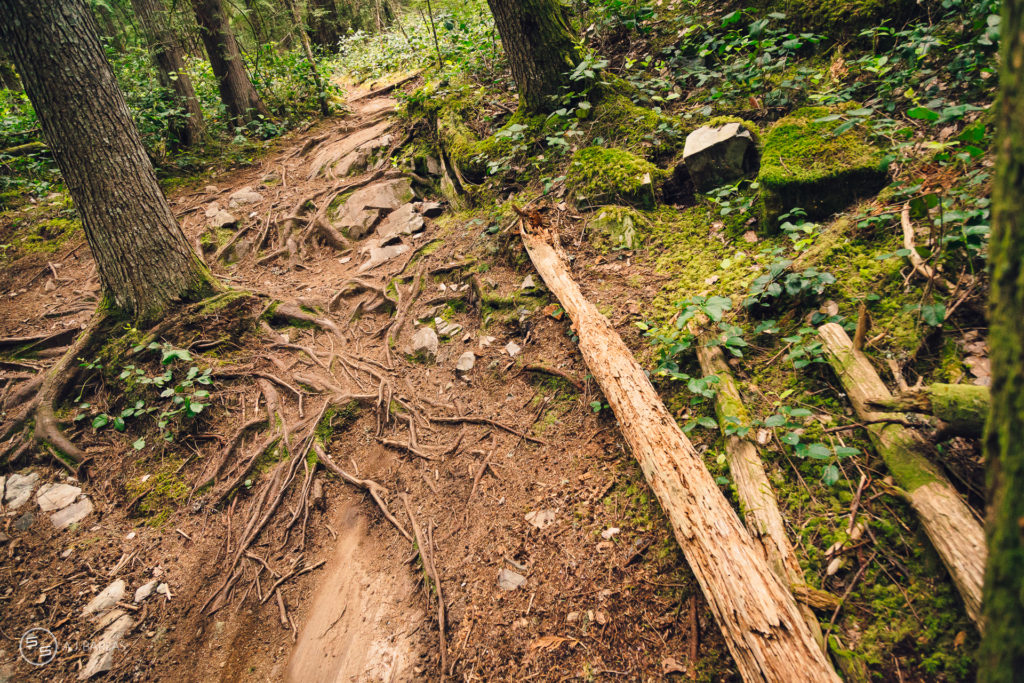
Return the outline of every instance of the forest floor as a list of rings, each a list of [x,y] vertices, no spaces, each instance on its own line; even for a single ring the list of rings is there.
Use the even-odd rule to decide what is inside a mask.
[[[287,233],[266,236],[283,247],[279,257],[267,259],[251,239],[284,222],[309,199],[322,208],[328,197],[381,172],[334,179],[330,166],[360,144],[395,145],[406,133],[388,114],[396,102],[385,96],[360,99],[349,115],[289,136],[250,168],[219,173],[169,196],[186,235],[205,248],[212,268],[229,286],[293,305],[318,322],[278,316],[259,302],[272,326],[221,344],[222,318],[243,314],[231,300],[176,342],[200,369],[213,368],[212,399],[195,433],[175,447],[163,446],[142,423],[97,431],[84,419],[70,434],[92,458],[93,477],[77,483],[54,460],[24,463],[17,473],[80,487],[94,511],[66,529],[57,530],[35,501],[0,511],[0,632],[0,680],[71,680],[89,659],[88,646],[107,625],[83,615],[83,606],[116,579],[125,583],[118,603],[131,628],[112,664],[109,680],[436,680],[444,673],[465,680],[657,679],[676,673],[699,680],[729,680],[735,676],[717,628],[650,492],[575,348],[569,323],[521,256],[488,253],[481,225],[450,220],[450,213],[426,219],[422,233],[398,236],[389,258],[367,270],[363,250],[380,237],[372,234],[340,249],[309,243],[288,245]],[[0,338],[47,334],[84,327],[98,298],[99,278],[78,233],[52,253],[27,253],[0,273]],[[663,285],[650,260],[602,253],[581,236],[585,223],[562,205],[563,239],[575,254],[573,273],[587,297],[602,309],[620,311],[611,322],[632,346],[642,348],[635,322]],[[428,578],[411,542],[384,515],[372,497],[324,468],[323,457],[360,480],[372,480],[388,491],[380,497],[410,537],[415,523],[425,539],[441,587]],[[51,631],[62,648],[55,660],[37,669],[19,658],[18,638],[36,625]],[[234,233],[211,229],[206,211],[214,201],[235,214],[246,233],[230,266],[213,257]],[[416,330],[436,317],[460,329],[442,337],[434,361],[407,353]],[[242,539],[287,475],[295,479],[265,528],[243,548]],[[324,455],[266,445],[267,434],[286,424],[296,441],[323,443]],[[50,362],[37,356],[3,363],[4,376],[34,371]],[[123,406],[93,385],[82,390],[102,403],[79,410],[114,412]],[[132,593],[155,578],[170,589],[135,603]],[[105,383],[131,359],[107,354]],[[229,208],[229,198],[246,187],[256,192],[250,203]],[[404,318],[389,352],[392,307]],[[473,369],[460,373],[455,366],[468,350],[476,357]],[[444,636],[438,630],[437,594],[446,608]],[[266,432],[244,428],[267,410]],[[368,287],[336,297],[353,277]],[[231,480],[241,456],[254,467]],[[338,394],[365,398],[332,404]],[[325,316],[338,323],[338,330],[323,329]],[[150,443],[137,449],[131,444],[140,434]],[[316,430],[323,414],[330,429]]]

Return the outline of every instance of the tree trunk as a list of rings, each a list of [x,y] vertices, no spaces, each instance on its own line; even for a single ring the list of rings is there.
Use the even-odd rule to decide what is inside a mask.
[[[834,323],[827,323],[817,330],[824,343],[830,363],[843,386],[859,420],[870,423],[867,428],[869,437],[898,485],[905,491],[905,497],[920,519],[925,531],[950,574],[963,599],[967,614],[982,628],[981,607],[982,581],[986,552],[982,527],[946,477],[921,452],[926,446],[918,432],[885,420],[898,415],[875,412],[868,407],[872,402],[890,400],[892,396],[863,353],[857,350],[842,327]]]
[[[50,149],[59,166],[83,224],[109,302],[137,319],[151,320],[176,301],[201,297],[214,288],[212,277],[190,247],[160,189],[152,167],[97,36],[95,22],[82,0],[0,0],[0,37],[12,53]]]
[[[161,0],[132,0],[132,7],[142,27],[142,32],[157,68],[161,84],[175,93],[178,106],[187,114],[184,120],[176,119],[170,124],[172,136],[186,147],[199,143],[204,137],[204,122],[201,109],[189,76],[184,69],[184,52],[180,43],[169,28],[166,9]]]
[[[308,62],[312,80],[317,91],[317,97],[322,116],[326,117],[330,115],[330,111],[314,55],[312,51],[308,34],[306,28],[302,22],[301,16],[297,6],[295,0],[285,0],[288,6],[300,38]]]
[[[337,44],[340,38],[341,23],[335,0],[309,0],[307,14],[310,19],[310,37],[315,44],[322,49],[333,52],[337,49]]]
[[[628,348],[608,322],[585,297],[566,270],[561,255],[542,237],[524,231],[521,236],[535,268],[570,316],[579,336],[579,350],[617,417],[620,430],[642,468],[648,482],[671,521],[676,538],[714,614],[739,671],[746,681],[840,681],[809,631],[791,593],[776,576],[711,477],[702,460],[670,414]]]
[[[801,591],[830,599],[834,609],[838,602],[835,597],[807,586],[806,580],[785,530],[785,525],[772,487],[755,444],[747,438],[734,434],[725,436],[728,467],[735,482],[748,532],[761,547],[765,557],[780,580],[796,594],[798,600]],[[717,376],[719,380],[715,397],[716,413],[720,427],[724,428],[727,418],[736,419],[739,426],[750,428],[750,419],[740,397],[738,389],[719,347],[700,345],[697,349],[698,359],[704,376]],[[816,642],[824,649],[824,642],[819,622],[809,607],[803,604],[798,604],[802,616]]]
[[[240,50],[221,0],[192,0],[192,4],[213,72],[217,79],[221,98],[231,117],[240,125],[253,121],[260,115],[269,118],[271,114],[256,92],[245,70]]]
[[[989,559],[985,576],[984,613],[986,628],[978,658],[979,680],[987,682],[1017,681],[1024,670],[1024,523],[1024,446],[1024,266],[1024,69],[1024,0],[1005,0],[1002,18],[1001,72],[1000,77],[1001,95],[997,103],[998,153],[993,190],[992,234],[990,243],[991,283],[990,341],[992,370],[991,409],[985,440],[985,454],[989,469],[990,501],[987,524]]]
[[[981,437],[990,408],[990,393],[988,387],[975,385],[935,383],[918,390],[909,391],[887,400],[872,401],[871,408],[900,412],[916,412],[935,416],[947,424],[943,429],[949,433],[974,438]]]
[[[577,66],[581,58],[580,50],[571,33],[565,18],[563,6],[556,0],[488,0],[518,90],[521,107],[530,112],[543,112],[557,109],[555,97],[571,83],[567,74]]]

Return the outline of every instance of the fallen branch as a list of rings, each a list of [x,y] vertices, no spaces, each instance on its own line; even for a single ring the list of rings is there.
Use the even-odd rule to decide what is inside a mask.
[[[887,411],[912,412],[932,415],[947,423],[944,429],[950,433],[973,438],[981,437],[990,408],[990,395],[988,387],[973,385],[957,385],[936,383],[917,390],[912,390],[890,398],[872,399],[869,404],[870,408]]]
[[[442,673],[442,679],[447,667],[447,650],[445,606],[441,584],[437,570],[433,560],[432,544],[424,537],[412,511],[407,494],[401,492],[400,496],[410,520],[416,540],[416,548],[428,577],[433,581],[437,602],[437,615],[440,645],[440,669]]]
[[[966,611],[981,631],[982,583],[987,552],[982,526],[945,476],[920,453],[926,445],[918,432],[893,423],[879,424],[867,426],[869,437],[890,471],[897,485],[903,488],[905,497],[920,518],[925,531],[948,570],[964,601]],[[892,396],[866,357],[854,348],[845,331],[838,324],[828,323],[818,329],[831,365],[839,378],[858,418],[863,422],[886,419],[889,415],[872,411],[869,407],[872,402],[892,400]]]
[[[910,217],[910,204],[905,204],[901,213],[901,224],[903,235],[904,248],[909,251],[907,258],[914,270],[927,281],[939,286],[948,293],[952,293],[957,287],[936,272],[932,267],[925,263],[916,250],[914,232]]]
[[[757,548],[687,437],[683,434],[630,351],[605,317],[586,299],[570,275],[557,248],[557,236],[530,233],[523,224],[521,235],[527,251],[540,276],[571,318],[579,338],[579,350],[617,418],[622,433],[673,526],[674,533],[700,585],[741,675],[748,681],[782,681],[795,680],[840,681],[810,632],[792,595],[779,580]]]
[[[550,445],[548,442],[536,437],[527,434],[507,425],[498,422],[489,418],[471,416],[449,417],[439,417],[428,415],[427,419],[432,422],[443,423],[461,423],[482,424],[501,429],[521,438],[542,445]]]
[[[552,367],[539,364],[526,364],[520,370],[520,374],[523,372],[530,372],[547,374],[553,376],[558,377],[568,382],[580,392],[584,391],[584,386],[582,382],[566,372]]]

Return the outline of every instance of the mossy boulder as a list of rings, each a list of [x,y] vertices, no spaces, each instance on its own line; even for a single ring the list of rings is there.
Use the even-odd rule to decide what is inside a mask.
[[[578,204],[585,206],[595,206],[617,203],[651,209],[656,204],[655,187],[667,174],[653,164],[630,152],[619,149],[593,146],[579,150],[573,157],[567,173],[567,184],[572,191]]]
[[[588,223],[588,230],[595,240],[602,244],[606,244],[614,249],[637,249],[642,246],[651,226],[641,213],[629,207],[619,206],[606,206],[598,210]]]
[[[886,19],[890,25],[899,25],[921,12],[924,5],[916,0],[789,0],[782,9],[779,2],[763,0],[759,4],[767,10],[784,11],[796,28],[809,29],[833,38],[844,38],[853,37],[863,29],[880,25]]]
[[[858,105],[848,104],[838,108],[812,107],[800,109],[779,120],[765,135],[759,176],[762,227],[769,231],[776,227],[778,217],[794,208],[803,208],[811,220],[823,219],[846,208],[858,199],[876,194],[888,183],[888,174],[882,163],[884,151],[870,142],[861,130],[855,127],[836,136],[836,131],[844,120],[833,117]]]

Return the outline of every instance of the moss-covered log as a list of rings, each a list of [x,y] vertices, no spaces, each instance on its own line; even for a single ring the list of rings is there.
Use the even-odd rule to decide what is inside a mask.
[[[985,439],[985,454],[989,469],[988,547],[990,556],[985,575],[984,615],[987,625],[979,655],[979,680],[988,683],[1017,681],[1024,670],[1024,524],[1020,523],[1024,516],[1024,428],[1024,0],[1005,0],[1001,28],[1001,94],[996,105],[996,122],[1000,135],[992,201],[990,338],[992,374],[992,408]]]
[[[919,516],[925,531],[950,574],[963,599],[967,614],[982,628],[981,611],[982,576],[987,554],[981,525],[945,476],[921,453],[926,445],[918,433],[899,424],[883,421],[895,415],[873,411],[870,406],[873,402],[891,400],[892,396],[864,354],[855,348],[843,328],[834,322],[819,327],[819,335],[824,343],[829,362],[844,387],[858,419],[870,424],[867,428],[870,439],[911,506]]]
[[[619,427],[673,527],[674,534],[706,598],[741,675],[748,681],[840,680],[812,636],[788,587],[783,585],[722,494],[698,454],[671,415],[628,348],[605,317],[584,296],[566,268],[564,257],[556,247],[558,238],[524,231],[521,236],[530,258],[549,289],[556,295],[575,325],[579,338],[579,350],[618,420]]]
[[[23,144],[10,147],[4,149],[0,149],[0,157],[19,157],[37,153],[47,151],[47,145],[41,141],[33,141]]]
[[[988,387],[973,385],[957,385],[937,383],[887,399],[873,400],[870,407],[882,410],[901,412],[913,412],[932,415],[947,423],[947,429],[950,433],[970,437],[981,437],[990,407],[990,393]]]
[[[750,534],[761,547],[774,572],[799,597],[803,592],[818,598],[820,592],[809,588],[787,535],[774,491],[767,476],[756,445],[749,438],[727,433],[725,439],[727,461],[742,507],[745,524]],[[734,424],[740,427],[749,427],[751,421],[740,396],[736,383],[731,374],[719,347],[702,345],[697,348],[698,359],[704,376],[717,376],[718,380],[715,404],[719,425]],[[801,602],[800,611],[813,637],[824,648],[824,642],[819,622],[809,607]]]

